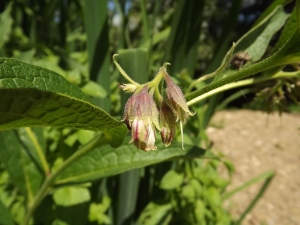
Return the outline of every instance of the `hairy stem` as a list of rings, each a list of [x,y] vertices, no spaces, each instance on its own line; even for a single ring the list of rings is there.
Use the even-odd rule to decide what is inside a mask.
[[[228,90],[235,88],[249,85],[262,82],[269,80],[282,78],[286,78],[299,77],[300,75],[300,71],[292,72],[285,72],[281,71],[272,76],[260,77],[256,78],[252,78],[239,81],[232,83],[227,84],[207,92],[201,95],[194,98],[187,102],[187,105],[190,106],[196,103],[213,95]]]

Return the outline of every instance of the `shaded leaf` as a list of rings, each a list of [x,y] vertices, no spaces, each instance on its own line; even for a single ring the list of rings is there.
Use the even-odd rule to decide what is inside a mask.
[[[182,184],[184,176],[182,175],[184,174],[180,174],[173,170],[169,170],[163,177],[160,184],[160,188],[164,189],[165,190],[169,190],[174,189],[178,187]]]
[[[167,148],[166,149],[161,142],[157,144],[158,149],[156,151],[146,152],[139,150],[133,145],[128,145],[124,142],[123,145],[116,149],[106,145],[98,148],[88,153],[65,170],[57,179],[56,183],[81,182],[93,180],[121,173],[130,170],[143,167],[171,159],[178,158],[188,158],[199,157],[205,153],[205,151],[195,146],[189,145],[185,146],[186,151],[182,151],[181,144],[176,142]]]
[[[9,38],[12,28],[13,20],[10,14],[12,6],[12,2],[9,2],[9,3],[3,13],[0,14],[0,50],[5,43],[5,42],[9,40]]]
[[[0,202],[0,224],[7,225],[13,225],[14,223],[11,215],[10,214],[9,210],[5,207],[1,201]]]
[[[20,139],[16,131],[4,131],[0,133],[0,153],[1,161],[8,172],[10,176],[13,183],[17,186],[20,191],[27,199],[29,203],[32,201],[39,188],[43,178],[42,174],[34,160],[31,154],[32,149],[29,149],[29,147],[24,145]]]
[[[273,52],[275,52],[286,43],[291,36],[292,36],[296,29],[298,29],[300,26],[300,5],[299,1],[296,1],[296,5],[289,19],[286,24],[276,45],[273,50]]]

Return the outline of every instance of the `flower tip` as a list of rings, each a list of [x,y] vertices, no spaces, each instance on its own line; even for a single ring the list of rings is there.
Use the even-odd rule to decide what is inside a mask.
[[[132,93],[136,91],[137,87],[137,85],[133,84],[118,84],[118,87],[124,91],[124,92],[128,93]]]
[[[172,64],[168,62],[166,62],[163,64],[163,68],[164,66],[165,68],[170,65]]]
[[[195,112],[190,111],[189,110],[188,115],[193,116],[197,113]]]
[[[112,58],[115,59],[115,57],[119,56],[119,54],[114,54]]]

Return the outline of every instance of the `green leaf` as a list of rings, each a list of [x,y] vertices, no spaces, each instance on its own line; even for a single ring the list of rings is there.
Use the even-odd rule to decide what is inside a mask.
[[[89,201],[91,197],[90,198],[90,193],[88,189],[86,187],[74,186],[71,186],[67,187],[62,187],[54,191],[53,196],[54,201],[57,205],[64,206],[70,206],[83,203]]]
[[[281,48],[275,53],[269,57],[257,63],[244,68],[230,75],[213,82],[204,87],[193,92],[185,96],[188,101],[192,99],[202,95],[224,85],[244,78],[253,74],[261,72],[266,70],[272,68],[279,66],[288,64],[297,63],[300,61],[300,28],[297,28],[293,34]],[[194,100],[193,103],[198,102]],[[188,103],[190,106],[189,102]]]
[[[196,65],[198,44],[200,32],[201,32],[202,16],[204,8],[204,1],[192,0],[191,1],[180,0],[177,4],[172,21],[171,32],[168,38],[164,59],[165,62],[169,61],[173,66],[168,68],[170,74],[177,73],[186,68],[189,74],[193,74]]]
[[[296,6],[295,6],[293,11],[283,30],[279,39],[276,45],[273,50],[273,52],[275,52],[284,45],[293,34],[297,28],[298,29],[300,26],[300,4],[298,0],[296,2]]]
[[[221,204],[221,197],[219,191],[218,192],[217,188],[210,186],[212,187],[209,187],[205,194],[207,197],[207,199],[211,207],[213,207]]]
[[[148,72],[149,66],[149,60],[148,53],[146,49],[121,49],[117,51],[119,52],[118,60],[120,61],[120,64],[126,73],[135,81],[139,83],[145,83],[148,81],[149,77],[149,70]]]
[[[246,33],[236,44],[235,53],[242,51],[248,53],[252,61],[258,61],[264,54],[273,35],[283,27],[287,18],[288,18],[288,14],[286,14],[281,6],[278,6],[262,21],[256,26]]]
[[[1,201],[0,202],[0,224],[7,225],[14,225],[14,223],[11,215],[10,214],[9,210],[5,207]]]
[[[25,63],[12,59],[0,59],[0,130],[11,129],[28,126],[41,126],[64,127],[101,131],[106,134],[109,139],[115,140],[111,143],[115,146],[120,145],[127,131],[126,126],[121,122],[116,120],[100,108],[93,104],[92,100],[86,95],[76,86],[67,81],[66,79],[52,71]]]
[[[107,95],[107,93],[105,89],[101,86],[95,82],[91,81],[89,81],[85,86],[81,88],[82,91],[87,94],[94,97],[101,98],[105,98]]]
[[[92,221],[97,221],[99,225],[100,224],[111,224],[110,218],[104,213],[108,210],[108,209],[110,205],[111,200],[110,199],[108,196],[104,196],[103,198],[103,202],[98,204],[94,203],[91,204],[89,210],[89,220]]]
[[[9,3],[3,13],[0,14],[0,50],[5,43],[5,42],[9,40],[9,38],[12,28],[13,20],[10,14],[11,13],[12,3],[14,2],[9,2]]]
[[[28,203],[30,203],[39,189],[43,177],[41,172],[38,167],[31,154],[34,150],[24,144],[20,139],[17,131],[5,131],[0,133],[0,153],[1,161],[8,172],[12,181],[24,196],[26,196]]]
[[[155,225],[159,224],[164,225],[165,225],[169,224],[172,218],[172,205],[170,204],[163,204],[161,205],[150,202],[142,212],[138,220],[138,224]]]
[[[190,158],[199,157],[205,153],[205,151],[195,146],[187,145],[185,147],[186,151],[182,150],[181,143],[174,143],[166,149],[161,142],[157,144],[158,150],[150,152],[146,152],[139,150],[133,145],[128,145],[124,142],[123,145],[116,149],[106,145],[95,149],[84,156],[72,164],[57,178],[56,183],[58,184],[72,182],[80,182],[89,181],[118,174],[130,170],[143,167],[176,158]]]
[[[180,186],[181,186],[184,177],[183,174],[180,174],[173,170],[171,170],[167,172],[163,177],[160,184],[160,188],[166,190],[171,190],[176,188]]]
[[[23,129],[19,129],[19,137],[22,142],[27,149],[30,149],[30,154],[33,158],[34,161],[38,164],[39,168],[43,170],[45,173],[47,176],[50,172],[49,166],[46,160],[45,155],[45,144],[46,146],[45,140],[43,134],[43,130],[40,128],[35,128],[34,130],[27,127]]]
[[[197,222],[200,224],[203,224],[200,222],[203,222],[205,216],[204,211],[205,213],[205,207],[206,209],[204,202],[202,200],[198,199],[197,199],[195,203],[194,213],[196,217]]]
[[[83,7],[85,27],[87,36],[87,45],[88,55],[90,74],[90,79],[100,84],[105,90],[109,96],[110,90],[110,77],[109,68],[110,64],[109,47],[109,30],[107,17],[108,11],[107,2],[109,1],[105,0],[100,1],[98,0],[83,1]],[[94,99],[104,110],[110,110],[110,98],[105,98],[103,99]]]
[[[283,5],[283,6],[288,4],[289,3],[293,1],[294,0],[274,0],[268,7],[260,16],[255,22],[253,25],[253,27],[255,26],[268,16],[277,6]]]
[[[85,144],[89,142],[95,135],[95,132],[86,130],[78,130],[77,134],[78,140],[81,144]]]

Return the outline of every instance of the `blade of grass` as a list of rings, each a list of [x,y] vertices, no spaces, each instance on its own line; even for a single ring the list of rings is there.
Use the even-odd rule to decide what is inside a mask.
[[[87,44],[89,60],[90,72],[90,79],[100,84],[106,91],[109,97],[110,90],[110,83],[109,62],[110,64],[109,55],[109,42],[108,35],[107,12],[107,0],[100,1],[96,0],[90,0],[84,2],[84,13],[85,27],[87,35]],[[102,108],[106,111],[109,111],[110,107],[110,98],[103,99],[94,99],[99,105]]]
[[[191,1],[179,0],[176,8],[173,19],[171,28],[171,32],[169,36],[166,48],[166,52],[164,58],[164,62],[170,62],[172,65],[172,67],[168,68],[170,74],[175,74],[173,73],[179,72],[183,69],[187,69],[188,74],[193,74],[196,65],[197,53],[197,49],[200,32],[201,31],[202,15],[205,1],[189,0]]]
[[[245,188],[246,188],[255,183],[261,180],[265,180],[261,188],[255,197],[250,203],[243,213],[242,213],[240,217],[234,224],[235,225],[240,225],[245,217],[254,207],[258,201],[263,195],[269,186],[275,175],[275,172],[273,171],[269,171],[267,172],[262,174],[257,177],[256,177],[245,183],[239,187],[228,193],[222,198],[225,199],[226,199],[237,193]]]

